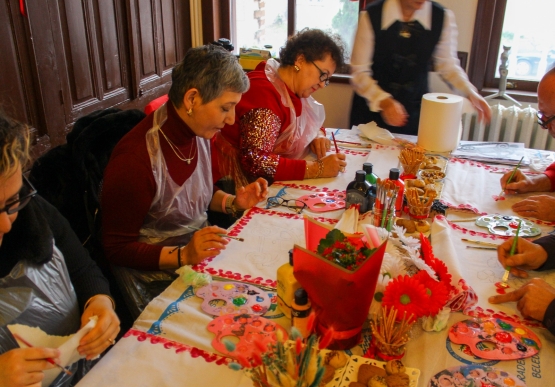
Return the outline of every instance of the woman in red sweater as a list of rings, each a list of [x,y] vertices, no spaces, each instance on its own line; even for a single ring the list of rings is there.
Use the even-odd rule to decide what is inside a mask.
[[[290,38],[280,52],[280,62],[273,59],[260,63],[255,70],[247,74],[252,85],[236,107],[236,116],[234,122],[228,124],[212,140],[213,150],[212,154],[214,182],[223,177],[234,182],[236,186],[242,186],[258,177],[264,177],[270,181],[281,180],[300,180],[308,178],[335,177],[346,165],[344,154],[325,154],[330,148],[330,141],[320,129],[325,117],[324,108],[310,94],[328,85],[329,79],[336,70],[344,65],[343,48],[339,38],[332,37],[317,29],[305,29]],[[316,161],[306,161],[302,159],[311,151],[318,157]]]
[[[116,266],[134,269],[122,271],[139,289],[138,277],[150,290],[152,280],[172,279],[159,270],[174,269],[187,264],[196,264],[208,257],[218,255],[229,241],[222,236],[227,230],[214,226],[206,227],[206,210],[234,213],[251,207],[266,197],[268,184],[263,178],[239,189],[234,196],[213,188],[211,172],[209,140],[226,124],[234,121],[236,105],[250,84],[236,58],[220,47],[209,45],[189,50],[181,63],[173,69],[169,101],[147,117],[127,134],[116,146],[105,171],[101,202],[102,210],[103,244],[107,258]],[[163,285],[150,294],[154,297]],[[143,304],[150,300],[143,298]]]

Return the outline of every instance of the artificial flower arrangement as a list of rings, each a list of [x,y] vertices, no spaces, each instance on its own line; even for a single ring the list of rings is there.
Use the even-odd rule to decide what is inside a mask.
[[[357,345],[361,338],[362,328],[367,319],[375,288],[387,243],[387,239],[372,238],[364,238],[364,233],[348,234],[305,216],[305,229],[306,249],[296,245],[293,252],[294,270],[295,277],[308,294],[316,317],[314,326],[315,332],[320,336],[331,334],[332,338],[327,348],[332,349],[349,349]]]
[[[377,357],[387,360],[403,357],[406,343],[410,340],[410,329],[416,321],[421,320],[423,329],[429,331],[445,329],[450,311],[449,302],[458,291],[451,283],[451,277],[445,264],[438,258],[434,256],[429,240],[422,233],[419,239],[406,236],[402,227],[394,225],[389,241],[390,245],[385,254],[378,278],[373,300],[369,314],[371,320],[372,342],[366,356]],[[378,232],[388,232],[382,229]]]
[[[292,327],[290,336],[291,340],[285,342],[282,331],[276,331],[277,339],[275,343],[264,345],[262,341],[256,338],[252,341],[255,348],[252,358],[246,358],[236,351],[235,344],[228,340],[223,341],[235,360],[228,364],[230,368],[236,370],[245,370],[252,380],[255,387],[316,387],[320,385],[325,373],[324,358],[320,350],[327,346],[331,337],[329,335],[320,339],[315,335],[310,335],[305,341],[297,329]],[[313,324],[314,320],[313,315],[309,323]]]

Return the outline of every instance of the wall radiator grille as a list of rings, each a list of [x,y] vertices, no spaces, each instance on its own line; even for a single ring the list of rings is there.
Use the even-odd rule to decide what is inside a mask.
[[[525,147],[542,150],[555,150],[555,140],[550,136],[548,131],[540,127],[537,123],[536,110],[531,107],[523,108],[515,106],[505,107],[499,104],[491,107],[492,111],[492,119],[489,125],[478,122],[477,113],[471,114],[467,113],[463,114],[462,124],[463,128],[462,140],[477,141],[500,142],[520,142],[525,144]]]

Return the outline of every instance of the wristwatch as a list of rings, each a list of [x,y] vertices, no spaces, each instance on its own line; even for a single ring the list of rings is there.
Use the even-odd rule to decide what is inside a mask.
[[[234,203],[233,203],[236,197],[237,196],[231,195],[230,195],[226,198],[225,209],[226,209],[226,213],[230,214],[234,217],[236,218],[238,214],[238,210]]]

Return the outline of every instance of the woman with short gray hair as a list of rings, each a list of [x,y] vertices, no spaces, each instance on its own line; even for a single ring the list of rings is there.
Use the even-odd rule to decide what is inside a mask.
[[[230,195],[214,187],[212,182],[209,140],[226,124],[234,122],[236,105],[250,84],[236,58],[215,44],[189,49],[181,63],[174,68],[168,102],[149,115],[123,138],[115,148],[105,172],[101,201],[104,250],[109,261],[117,266],[129,268],[125,273],[130,281],[140,278],[147,290],[153,287],[146,284],[153,278],[157,281],[173,278],[160,271],[198,263],[208,257],[217,255],[227,246],[226,230],[215,226],[207,226],[207,210],[233,214],[251,207],[265,198],[267,191],[267,180],[259,179]],[[135,293],[140,311],[150,299],[143,299],[144,289]],[[154,296],[161,291],[159,286],[150,296]],[[135,283],[137,289],[143,286],[139,283]]]

